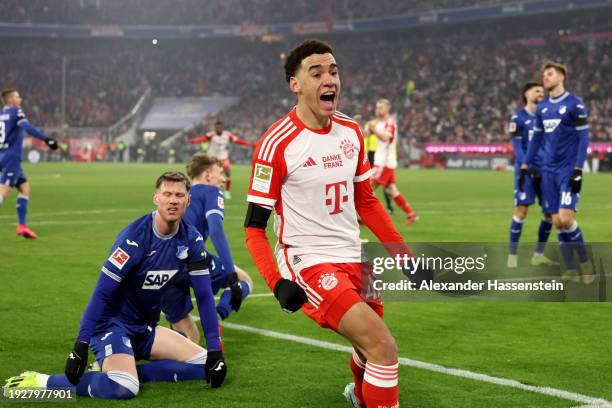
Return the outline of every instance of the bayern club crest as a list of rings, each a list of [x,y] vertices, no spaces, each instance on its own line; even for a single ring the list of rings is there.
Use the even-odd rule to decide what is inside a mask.
[[[347,159],[349,159],[349,160],[353,158],[355,154],[355,149],[354,145],[350,140],[346,139],[345,139],[341,141],[340,147]]]
[[[318,287],[328,291],[331,290],[336,287],[338,283],[338,279],[333,272],[327,272],[329,273],[322,274],[319,279],[318,282]]]

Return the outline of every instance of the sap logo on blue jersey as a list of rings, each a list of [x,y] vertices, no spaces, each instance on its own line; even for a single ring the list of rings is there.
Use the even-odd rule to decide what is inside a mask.
[[[151,290],[159,290],[178,272],[178,268],[174,270],[169,270],[149,271],[145,277],[143,284],[142,289]]]
[[[561,122],[561,119],[545,119],[547,120],[543,120],[543,123],[544,129],[546,133],[550,133],[554,131],[558,126]]]
[[[186,246],[178,246],[177,249],[176,255],[178,259],[183,260],[187,258],[188,256],[188,247]]]

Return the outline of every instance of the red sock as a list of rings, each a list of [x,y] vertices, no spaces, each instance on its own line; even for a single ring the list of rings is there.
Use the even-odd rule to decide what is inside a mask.
[[[362,383],[365,371],[365,365],[360,359],[354,350],[350,360],[350,364],[354,377],[354,382],[355,386],[354,390],[356,398],[361,405],[363,405]]]
[[[231,179],[227,179],[225,182],[225,191],[229,191],[230,189],[231,183]]]
[[[413,214],[414,212],[412,208],[403,195],[401,193],[394,197],[394,199],[395,203],[409,216]]]
[[[366,365],[363,383],[363,397],[367,407],[390,408],[399,408],[398,389],[398,363],[390,366],[379,365],[367,362]]]

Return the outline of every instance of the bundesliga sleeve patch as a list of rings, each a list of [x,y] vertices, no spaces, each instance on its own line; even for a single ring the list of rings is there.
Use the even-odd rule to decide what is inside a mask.
[[[217,203],[219,208],[224,209],[224,198],[220,196],[218,196],[217,199]]]
[[[126,264],[130,257],[126,252],[119,247],[111,254],[111,255],[108,259],[110,262],[120,270],[122,269],[125,264]]]
[[[516,132],[517,128],[517,127],[516,123],[512,121],[511,123],[510,121],[509,128],[509,132],[512,133]]]
[[[254,170],[254,175],[252,185],[252,189],[264,193],[269,193],[271,184],[273,169],[272,167],[260,164],[256,164]]]

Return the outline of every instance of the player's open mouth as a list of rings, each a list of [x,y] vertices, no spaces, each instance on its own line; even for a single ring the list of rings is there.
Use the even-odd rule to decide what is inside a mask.
[[[174,215],[178,213],[178,208],[169,208],[168,211],[170,214]]]
[[[326,92],[322,94],[321,93],[320,100],[333,103],[336,97],[336,94],[337,93],[329,91],[331,92]]]

